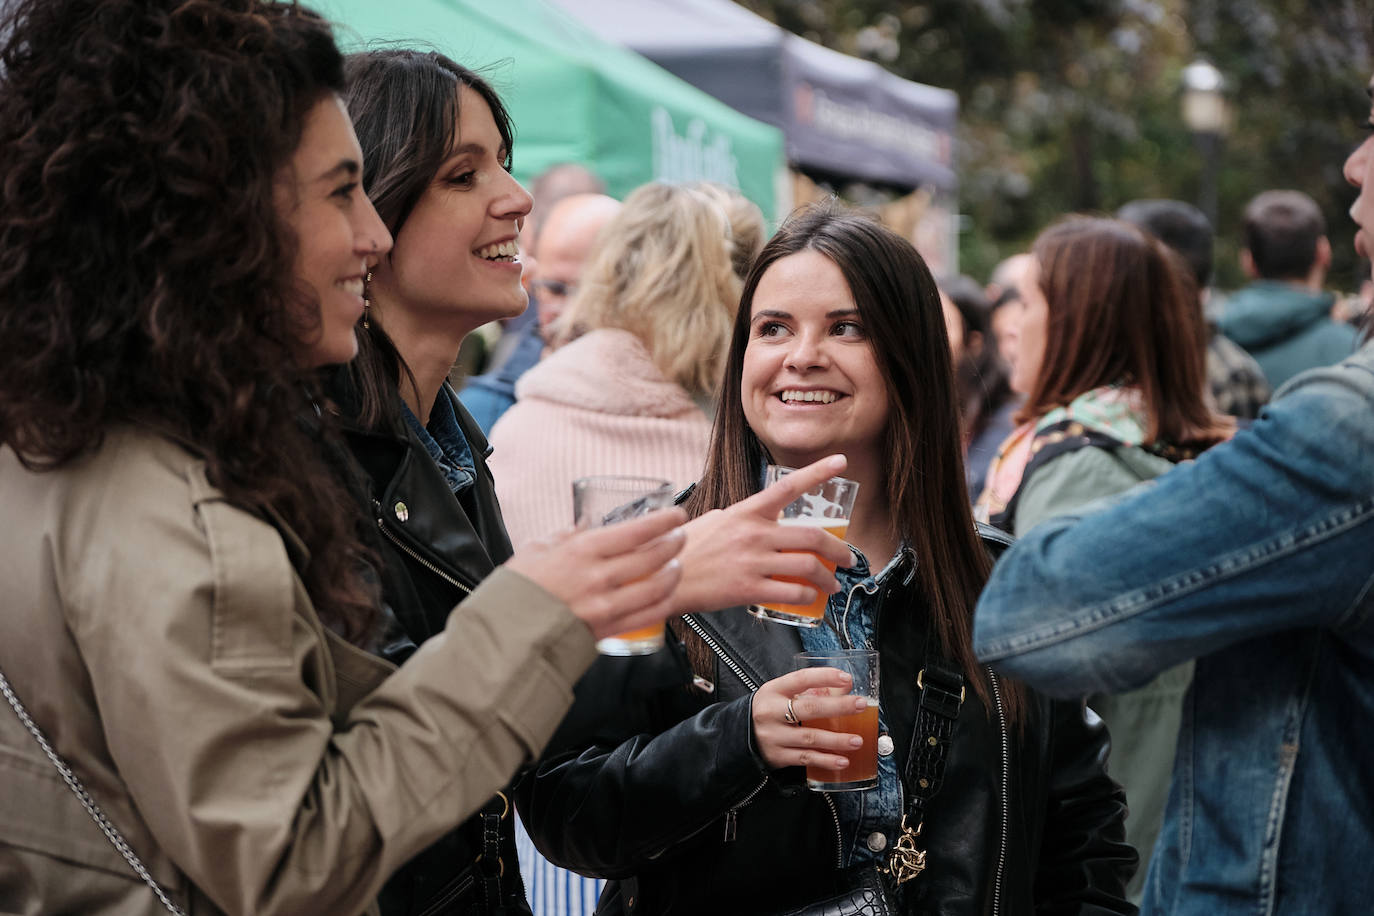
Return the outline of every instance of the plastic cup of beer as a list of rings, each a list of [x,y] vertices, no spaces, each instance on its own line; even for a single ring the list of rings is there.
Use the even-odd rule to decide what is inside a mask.
[[[627,520],[673,504],[674,494],[671,484],[666,480],[645,477],[608,475],[579,478],[573,482],[574,521],[578,528],[597,527]],[[629,656],[651,654],[664,646],[664,625],[661,623],[608,637],[597,642],[597,649],[602,655]]]
[[[834,477],[817,485],[784,508],[779,519],[780,525],[818,527],[839,538],[845,538],[859,485],[856,481],[840,477]],[[778,603],[751,605],[748,609],[751,614],[769,621],[805,628],[817,627],[822,624],[829,594],[818,593],[810,603],[797,605]],[[795,469],[769,464],[765,474],[765,487]],[[785,576],[774,576],[778,580],[812,587],[810,582],[800,578]],[[833,574],[836,566],[823,558],[817,557]]]
[[[867,697],[868,705],[863,711],[840,716],[810,718],[805,721],[805,726],[834,732],[860,735],[863,742],[861,747],[843,752],[850,764],[842,769],[831,769],[810,765],[806,767],[807,786],[814,791],[850,791],[868,789],[877,785],[877,742],[879,722],[879,663],[877,650],[849,649],[802,652],[794,656],[794,668],[834,668],[850,673],[853,683],[847,694]],[[831,696],[845,695],[846,691],[838,688],[820,688]]]

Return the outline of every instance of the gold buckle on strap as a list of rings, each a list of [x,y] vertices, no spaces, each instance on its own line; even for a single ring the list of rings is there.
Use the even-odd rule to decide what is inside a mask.
[[[887,861],[880,869],[885,874],[891,877],[898,886],[919,876],[926,868],[926,850],[916,848],[916,842],[923,828],[923,821],[913,829],[909,827],[904,814],[900,834],[891,851]]]

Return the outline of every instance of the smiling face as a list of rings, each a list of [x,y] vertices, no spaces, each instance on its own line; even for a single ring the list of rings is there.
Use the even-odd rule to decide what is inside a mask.
[[[532,198],[505,167],[508,151],[489,106],[479,94],[464,85],[459,91],[455,146],[397,233],[395,251],[373,274],[374,299],[389,313],[392,309],[408,311],[410,320],[452,329],[460,335],[492,320],[516,316],[526,308],[527,296],[522,286],[518,244],[521,223],[532,207]]]
[[[777,463],[798,467],[837,451],[846,454],[853,464],[875,460],[888,421],[889,403],[887,390],[852,294],[839,267],[822,253],[808,249],[776,260],[760,278],[753,297],[747,343],[742,363],[741,396],[745,419]]]
[[[1374,231],[1374,133],[1370,134],[1349,157],[1344,166],[1344,174],[1348,182],[1361,191],[1350,211],[1351,216],[1359,228],[1355,238],[1355,249],[1362,258],[1370,259],[1374,254],[1374,239],[1370,236]],[[1374,101],[1374,80],[1371,81],[1368,91]],[[1374,110],[1368,117],[1369,125],[1374,128]]]
[[[347,362],[358,353],[354,326],[363,312],[364,279],[370,265],[391,248],[391,237],[361,187],[362,153],[341,99],[332,93],[316,104],[306,116],[301,140],[278,185],[278,207],[297,241],[294,277],[306,285],[319,306],[319,332],[302,345],[298,358],[303,366],[312,367]]]

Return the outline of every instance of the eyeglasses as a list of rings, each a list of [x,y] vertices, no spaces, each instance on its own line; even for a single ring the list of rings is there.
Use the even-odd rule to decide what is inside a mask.
[[[544,293],[557,298],[565,298],[573,296],[577,289],[577,284],[553,280],[538,280],[531,284],[536,293]]]

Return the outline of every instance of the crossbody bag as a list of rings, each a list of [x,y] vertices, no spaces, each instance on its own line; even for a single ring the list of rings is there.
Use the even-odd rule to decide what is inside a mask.
[[[174,903],[150,873],[116,827],[112,824],[72,770],[53,748],[14,692],[4,673],[0,670],[0,690],[21,722],[97,826],[138,877],[149,887],[167,911],[178,916],[185,916],[184,911]]]

